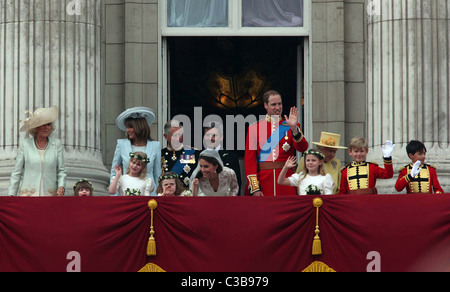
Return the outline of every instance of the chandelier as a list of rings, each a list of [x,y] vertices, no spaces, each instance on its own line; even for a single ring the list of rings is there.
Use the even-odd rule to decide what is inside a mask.
[[[263,93],[269,88],[268,79],[255,71],[256,70],[251,70],[235,75],[227,75],[219,73],[212,73],[211,75],[209,88],[211,93],[214,98],[214,105],[220,108],[229,110],[244,109],[250,109],[258,106],[263,103],[262,98]]]

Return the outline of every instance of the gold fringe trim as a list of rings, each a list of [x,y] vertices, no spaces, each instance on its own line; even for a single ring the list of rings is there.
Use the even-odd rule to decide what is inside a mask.
[[[318,273],[329,272],[337,272],[331,268],[324,263],[319,261],[316,261],[314,262],[304,270],[301,272],[314,272]]]
[[[152,263],[148,263],[147,265],[142,268],[139,272],[148,272],[152,273],[157,272],[167,272],[160,267],[159,266]]]
[[[154,212],[153,212],[157,207],[158,205],[155,199],[148,201],[148,206],[151,211],[151,218],[150,235],[147,247],[147,256],[156,256],[156,243],[154,235],[155,233],[153,223],[154,216]]]
[[[319,236],[320,232],[319,227],[319,209],[323,204],[323,200],[320,198],[316,198],[312,201],[315,208],[316,206],[316,219],[315,236],[313,242],[312,251],[312,255],[314,256],[321,255],[322,251],[321,240]]]

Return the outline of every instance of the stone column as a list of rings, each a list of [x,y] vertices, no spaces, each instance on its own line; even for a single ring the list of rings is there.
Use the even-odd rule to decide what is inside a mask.
[[[393,157],[394,161],[395,179],[388,181],[379,181],[378,188],[387,193],[396,193],[394,186],[400,167],[410,163],[405,148],[409,140],[419,140],[424,142],[427,148],[427,162],[436,166],[441,185],[446,192],[450,192],[450,139],[449,135],[450,119],[450,86],[450,54],[450,5],[447,0],[403,0],[395,1],[375,0],[370,2],[381,6],[377,9],[380,15],[368,15],[368,34],[367,85],[368,107],[368,138],[370,149],[368,160],[382,163],[380,146],[388,139],[395,141],[397,147]]]
[[[65,150],[65,162],[68,173],[66,188],[66,195],[71,195],[74,182],[82,178],[88,178],[94,185],[96,195],[105,195],[109,177],[103,163],[100,140],[101,60],[101,22],[102,0],[0,0],[0,103],[1,107],[0,124],[0,195],[5,195],[9,182],[9,176],[15,163],[16,152],[20,140],[27,137],[19,131],[20,126],[19,121],[27,118],[23,111],[58,105],[60,112],[59,119],[55,122],[56,130],[52,136],[61,139]]]

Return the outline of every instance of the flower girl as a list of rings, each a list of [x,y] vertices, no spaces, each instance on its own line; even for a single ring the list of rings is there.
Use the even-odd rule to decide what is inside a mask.
[[[186,194],[183,183],[179,180],[179,176],[175,173],[171,172],[166,172],[168,173],[164,173],[159,177],[158,182],[158,186],[156,192],[159,196],[185,196]]]
[[[322,153],[314,150],[309,150],[304,153],[304,160],[306,173],[301,172],[298,174],[294,174],[290,177],[286,178],[287,169],[296,167],[296,157],[290,157],[286,162],[278,178],[278,183],[282,185],[294,186],[298,188],[298,195],[333,195],[334,182],[330,174],[326,174],[323,168],[324,156]]]
[[[155,184],[151,178],[146,178],[147,174],[147,165],[149,161],[146,154],[141,152],[130,153],[129,166],[125,175],[122,175],[122,170],[117,164],[114,168],[116,174],[113,178],[111,184],[109,188],[109,192],[112,196],[118,191],[119,196],[150,196],[155,188]]]

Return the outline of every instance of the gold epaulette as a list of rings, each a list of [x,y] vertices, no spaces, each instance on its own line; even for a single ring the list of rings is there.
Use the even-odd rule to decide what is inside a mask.
[[[410,165],[406,165],[406,166],[400,168],[398,171],[400,173]]]
[[[427,166],[432,168],[436,170],[437,169],[436,166],[428,164],[424,164]]]
[[[185,145],[185,148],[189,148],[195,151],[200,151],[200,150],[194,147],[187,145]]]
[[[345,166],[341,168],[341,172],[345,169],[346,169],[353,163],[350,163]]]

